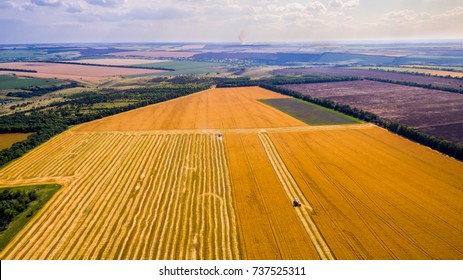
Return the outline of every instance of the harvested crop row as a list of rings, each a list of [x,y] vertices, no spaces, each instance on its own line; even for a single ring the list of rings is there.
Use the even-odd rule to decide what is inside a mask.
[[[365,129],[367,130],[323,131],[269,134],[284,162],[304,194],[309,200],[317,215],[312,216],[337,259],[461,259],[463,255],[462,245],[463,227],[462,209],[463,193],[462,164],[433,151],[378,128]]]
[[[227,164],[223,142],[213,134],[153,134],[107,133],[99,134],[67,132],[53,139],[27,155],[27,163],[20,159],[1,171],[0,184],[13,184],[24,179],[21,170],[34,170],[26,175],[40,181],[42,176],[56,176],[58,172],[74,173],[73,181],[64,185],[59,195],[40,212],[1,253],[1,259],[240,259],[240,251]],[[72,162],[65,157],[74,155]],[[53,144],[55,149],[48,147]]]
[[[225,134],[224,139],[226,145],[235,205],[240,233],[240,241],[244,259],[318,259],[319,257],[300,220],[297,216],[274,170],[267,157],[261,142],[256,134]]]
[[[303,195],[294,179],[286,167],[267,134],[263,133],[259,134],[259,138],[272,165],[285,191],[287,196],[290,200],[295,197],[299,197],[302,204],[301,208],[296,208],[295,210],[297,215],[302,223],[317,251],[321,259],[326,260],[333,260],[334,257],[328,245],[325,241],[319,230],[311,217],[313,209]]]

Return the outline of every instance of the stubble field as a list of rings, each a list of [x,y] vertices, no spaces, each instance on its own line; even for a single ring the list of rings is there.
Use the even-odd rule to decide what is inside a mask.
[[[0,134],[0,150],[5,149],[11,147],[14,143],[22,141],[27,139],[28,136],[32,135],[32,133],[6,133],[4,134]]]
[[[0,63],[1,68],[15,69],[32,70],[38,71],[36,73],[24,72],[4,71],[4,73],[10,74],[14,73],[19,76],[23,76],[45,78],[50,78],[67,79],[79,81],[97,82],[106,79],[110,77],[143,74],[148,74],[164,72],[160,70],[137,69],[97,66],[80,65],[56,63],[30,62],[11,62],[9,63]]]
[[[463,259],[463,164],[457,161],[368,124],[321,126],[311,127],[256,100],[286,96],[253,87],[210,90],[161,104],[154,105],[78,126],[52,139],[0,171],[0,187],[50,182],[63,184],[62,188],[0,254],[0,259]],[[303,207],[293,208],[290,201],[298,196]]]

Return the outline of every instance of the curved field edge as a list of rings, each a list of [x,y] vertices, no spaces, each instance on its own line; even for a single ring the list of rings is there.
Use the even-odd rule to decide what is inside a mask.
[[[53,196],[60,188],[61,186],[57,184],[48,184],[44,185],[33,185],[29,186],[7,187],[1,187],[0,190],[1,192],[5,189],[30,191],[28,190],[37,190],[38,198],[30,203],[25,211],[16,216],[13,220],[4,231],[0,232],[0,252],[7,246],[11,239],[13,239],[20,230],[32,219],[36,216],[36,215],[42,208]]]
[[[18,142],[26,140],[27,138],[28,137],[34,133],[3,133],[1,134],[0,135],[0,151],[4,149],[10,148],[12,145]]]

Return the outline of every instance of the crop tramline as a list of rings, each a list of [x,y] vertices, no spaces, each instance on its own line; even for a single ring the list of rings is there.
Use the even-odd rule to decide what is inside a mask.
[[[67,190],[69,194],[64,201],[61,201],[61,204],[55,204],[50,216],[45,215],[38,221],[36,225],[31,221],[30,225],[33,225],[33,229],[26,238],[30,239],[29,245],[33,246],[35,245],[39,246],[43,241],[39,240],[35,243],[31,241],[36,241],[37,238],[46,238],[46,235],[37,234],[36,230],[40,227],[44,227],[49,229],[49,232],[54,232],[50,229],[56,225],[56,223],[53,223],[57,217],[62,218],[66,213],[65,209],[69,207],[71,203],[77,201],[82,201],[79,199],[75,200],[73,196],[81,194],[75,186],[72,183]],[[26,250],[24,250],[24,253],[28,252],[30,256],[32,254],[37,251],[34,247],[30,247]],[[38,163],[31,161],[33,162],[28,163],[33,166]],[[50,157],[53,157],[53,152],[50,152]],[[68,221],[67,219],[63,219],[64,221]],[[74,208],[70,207],[72,209],[76,209]]]
[[[16,235],[0,254],[0,259],[218,259],[348,259],[462,259],[461,238],[463,231],[462,176],[463,164],[370,124],[310,126],[256,100],[289,97],[255,87],[226,89],[213,89],[167,102],[141,108],[77,126],[53,138],[0,170],[0,186],[6,187],[47,183],[61,183],[61,188]],[[293,208],[291,202],[294,197],[301,199],[302,207]]]
[[[53,242],[60,244],[53,246],[59,248],[63,246],[61,249],[66,251],[68,254],[72,254],[72,249],[75,245],[71,243],[67,246],[60,241],[63,240],[68,240],[68,238],[81,237],[81,232],[91,225],[84,223],[85,218],[93,212],[89,210],[95,205],[93,202],[95,197],[103,195],[106,186],[101,184],[101,181],[110,176],[111,172],[91,173],[95,170],[101,170],[100,168],[106,169],[111,166],[115,166],[114,162],[114,158],[110,153],[104,154],[104,149],[101,154],[95,154],[103,160],[94,166],[88,166],[88,176],[77,186],[75,188],[80,190],[80,197],[71,200],[73,208],[72,206],[71,209],[75,210],[66,217],[65,221],[67,221],[63,227],[73,229],[65,231],[61,230],[60,234],[62,234],[61,238],[56,238]],[[127,142],[126,146],[121,147],[120,144],[125,142],[118,142],[118,145],[112,145],[110,139],[105,145],[110,145],[118,152],[122,154],[124,150],[133,148],[134,143],[130,141]]]
[[[88,187],[88,198],[83,200],[89,199],[91,204],[87,205],[83,210],[87,209],[91,209],[97,205],[94,200],[95,198],[95,192],[98,197],[104,197],[107,189],[107,185],[103,183],[111,177],[112,171],[111,173],[112,168],[117,168],[118,164],[117,162],[114,162],[114,157],[110,156],[107,162],[104,167],[105,169],[108,168],[108,172],[98,175],[92,172],[89,177],[90,181],[82,183],[89,186],[100,186],[94,190]],[[89,213],[86,217],[84,212],[80,215],[84,216],[77,222],[81,225],[77,227],[75,233],[71,235],[73,237],[78,236],[82,240],[82,231],[90,227],[90,228],[94,226],[94,224],[87,224],[84,219],[88,217],[94,211],[89,211]],[[64,257],[74,258],[75,259],[79,257],[74,255],[79,248],[71,239],[68,249],[65,251],[69,254],[68,256],[64,255]],[[129,150],[134,148],[134,143],[131,141],[127,141],[127,146],[120,150],[116,150],[117,153],[124,154],[125,148]],[[85,236],[84,238],[87,240],[92,240],[91,236]],[[102,216],[103,219],[98,219],[105,221],[104,216]],[[89,172],[94,169],[90,169]],[[83,209],[79,207],[75,208]],[[81,226],[83,225],[88,225],[86,226]]]
[[[321,259],[329,260],[334,258],[333,254],[316,225],[311,217],[311,213],[313,213],[313,209],[300,190],[297,184],[279,155],[276,149],[268,135],[261,133],[259,137],[270,161],[281,183],[284,188],[289,200],[291,200],[295,197],[300,198],[303,205],[300,209],[295,209],[300,220],[304,226]]]
[[[118,247],[117,255],[116,259],[121,259],[125,257],[130,259],[132,255],[132,250],[137,246],[128,246],[127,244],[132,243],[134,238],[138,236],[138,231],[141,227],[141,222],[145,222],[144,214],[144,210],[148,207],[144,207],[149,201],[148,197],[153,191],[153,185],[150,181],[151,177],[145,176],[150,172],[149,168],[152,166],[154,158],[158,156],[160,151],[159,146],[160,144],[159,137],[154,138],[151,142],[152,145],[147,147],[148,152],[147,155],[147,160],[146,160],[138,180],[137,179],[136,191],[142,190],[143,194],[144,195],[140,195],[138,201],[134,204],[137,205],[135,214],[131,214],[134,216],[134,221],[131,226],[127,234],[122,236],[124,240]]]
[[[103,213],[107,213],[108,209],[99,209],[104,210],[106,211],[101,211],[102,213],[94,216],[94,220],[92,220],[91,224],[95,226],[102,225],[100,217],[104,217]],[[91,246],[92,242],[94,244],[98,244],[98,241],[94,240],[90,238],[82,238],[85,242],[89,244],[90,245],[85,246],[85,244],[83,247]],[[140,143],[140,149],[147,146],[148,148],[152,147],[147,143],[147,139],[142,138],[139,140],[143,140]],[[81,257],[84,259],[93,258],[95,257],[90,255],[91,251],[86,251],[86,254]],[[122,184],[126,186],[127,191],[129,191],[133,188],[132,183],[124,183]],[[114,189],[119,189],[114,187],[114,186],[119,184],[118,180],[112,183],[114,184],[106,184],[104,185],[110,186]],[[99,230],[97,231],[92,228],[89,228],[88,231],[91,232],[98,232]],[[108,195],[101,195],[101,197],[111,197],[112,195],[110,194]],[[131,164],[135,167],[139,166],[138,163],[133,163]],[[103,201],[97,201],[96,204],[103,203]],[[89,235],[85,233],[81,235],[83,236],[87,236]],[[76,247],[78,248],[81,246],[77,245]],[[141,161],[144,158],[140,158]],[[106,220],[110,218],[108,218],[103,219]],[[122,235],[117,235],[118,237]],[[122,213],[126,214],[125,212]],[[136,205],[135,202],[134,205]],[[97,222],[100,221],[100,223]]]
[[[229,236],[235,234],[235,220],[225,154],[222,141],[212,134],[188,134],[90,133],[66,132],[27,155],[29,161],[17,161],[2,171],[2,181],[23,180],[21,169],[32,170],[25,175],[39,181],[43,177],[52,177],[60,183],[59,173],[72,174],[57,197],[41,211],[2,253],[2,258],[39,259],[210,259],[232,259],[239,255],[236,238]],[[48,143],[55,145],[55,149],[49,148]]]
[[[150,178],[150,183],[154,186],[165,186],[165,184],[161,184],[161,178],[156,174],[161,167],[165,165],[169,155],[173,154],[168,152],[171,151],[174,145],[174,141],[167,141],[169,135],[163,135],[160,141],[167,142],[167,144],[160,147],[160,154],[156,158],[157,160],[154,167],[152,168],[152,172]],[[140,259],[145,259],[154,258],[151,254],[153,251],[150,246],[155,242],[153,236],[160,223],[149,223],[143,228],[141,236],[143,237],[146,236],[146,241],[142,243],[142,247],[137,250],[142,252],[140,253],[139,251],[138,255]],[[156,190],[158,191],[152,193],[150,201],[150,205],[159,205],[161,199],[162,199],[165,188],[160,188]],[[155,219],[158,214],[155,207],[146,207],[150,210],[146,220],[151,221]],[[165,159],[162,161],[159,159]]]

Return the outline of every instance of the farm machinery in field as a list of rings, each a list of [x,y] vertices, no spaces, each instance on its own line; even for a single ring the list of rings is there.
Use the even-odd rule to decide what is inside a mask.
[[[294,198],[293,205],[293,207],[301,207],[301,204],[297,198]]]

